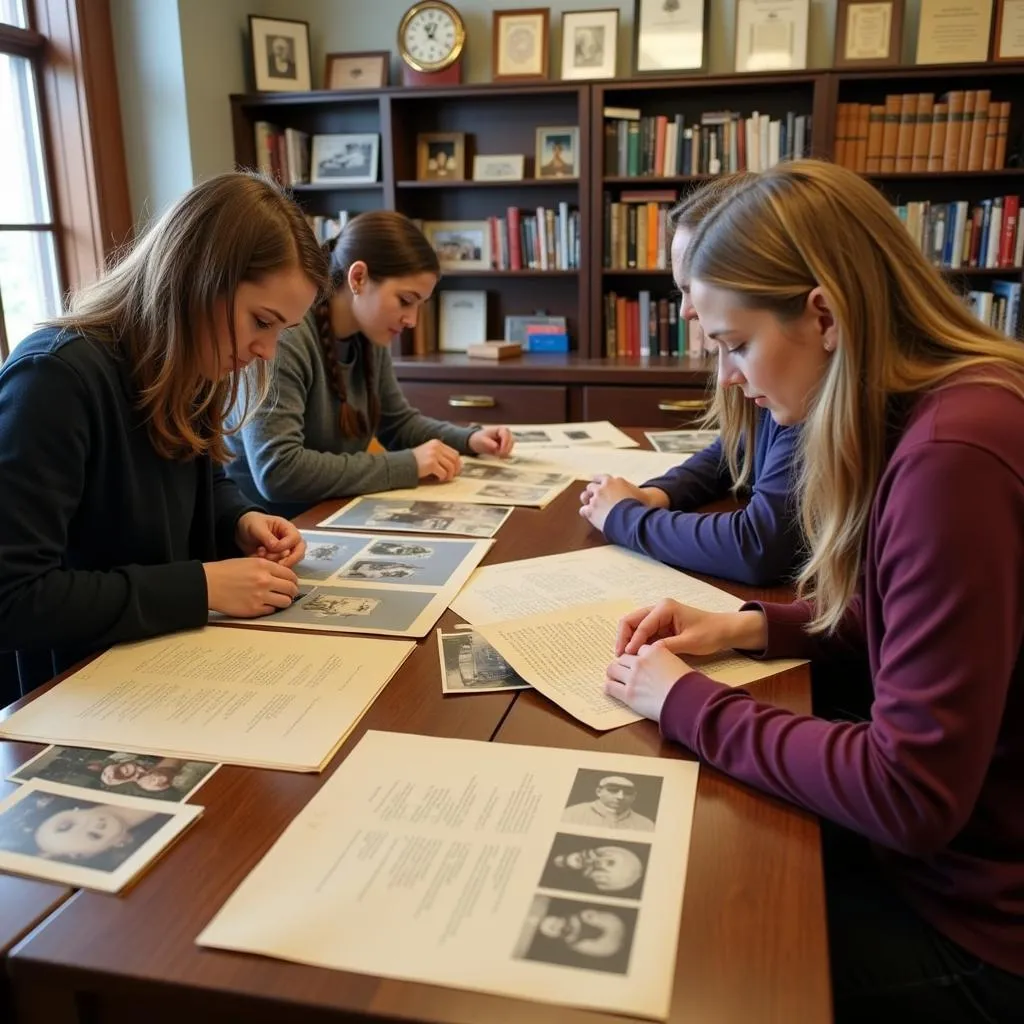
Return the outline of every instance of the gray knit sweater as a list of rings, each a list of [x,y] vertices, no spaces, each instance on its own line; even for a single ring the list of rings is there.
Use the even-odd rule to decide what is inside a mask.
[[[373,381],[379,395],[381,415],[375,436],[388,451],[373,455],[366,451],[372,434],[344,438],[340,429],[340,401],[331,389],[312,310],[300,325],[282,335],[272,368],[272,394],[241,430],[227,439],[234,458],[226,471],[250,498],[280,514],[293,515],[301,508],[326,499],[417,485],[418,477],[413,448],[436,437],[462,453],[469,453],[468,440],[472,430],[420,415],[405,399],[395,377],[390,352],[380,345],[366,344],[373,363]],[[337,342],[339,361],[345,373],[348,403],[365,414],[367,409],[367,375],[357,336]],[[229,425],[237,425],[237,413],[231,413]]]

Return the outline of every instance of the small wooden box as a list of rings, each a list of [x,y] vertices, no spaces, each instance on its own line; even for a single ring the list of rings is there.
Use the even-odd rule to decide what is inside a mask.
[[[490,341],[479,344],[471,345],[467,348],[467,356],[471,358],[498,360],[519,357],[522,353],[522,346],[519,342],[499,341]]]

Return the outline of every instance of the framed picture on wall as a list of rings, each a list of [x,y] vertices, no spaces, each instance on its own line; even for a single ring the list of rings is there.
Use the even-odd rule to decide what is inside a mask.
[[[262,17],[250,15],[249,20],[254,76],[255,91],[310,91],[312,87],[311,81],[309,35],[308,23],[303,21]]]
[[[602,79],[615,78],[619,13],[618,7],[598,10],[565,12],[562,16],[562,53],[561,76],[563,80]]]
[[[707,69],[708,22],[711,0],[635,0],[634,27],[634,73],[642,75],[663,75],[682,72],[701,72]]]
[[[864,68],[894,66],[900,64],[904,0],[839,0],[837,13],[834,63],[836,67],[853,68]]]
[[[536,132],[536,149],[535,178],[579,178],[579,130],[577,126],[565,127],[537,127]]]
[[[530,80],[547,79],[549,68],[548,38],[549,34],[549,8],[544,8],[514,10],[496,10],[492,12],[492,79],[497,80]]]

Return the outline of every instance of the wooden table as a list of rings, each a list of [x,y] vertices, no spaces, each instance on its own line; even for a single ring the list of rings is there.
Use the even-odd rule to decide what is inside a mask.
[[[432,636],[423,641],[374,704],[330,768],[321,776],[225,767],[200,791],[205,815],[125,896],[115,897],[81,891],[12,952],[8,960],[20,1024],[158,1024],[252,1022],[272,1024],[384,1018],[444,1022],[615,1022],[623,1018],[420,984],[392,981],[198,947],[194,939],[367,728],[681,757],[683,750],[662,744],[653,723],[642,723],[598,736],[534,694],[442,698],[438,681],[436,645]],[[812,817],[704,770],[699,789],[671,1021],[707,1024],[794,1020],[814,1024],[831,1020],[823,890],[817,825]],[[594,547],[603,541],[577,514],[577,488],[572,488],[544,510],[517,509],[499,533],[487,563]],[[809,672],[803,667],[760,684],[769,698],[801,711],[809,708]],[[312,525],[336,503],[302,517],[301,525]],[[449,610],[440,625],[456,621]]]

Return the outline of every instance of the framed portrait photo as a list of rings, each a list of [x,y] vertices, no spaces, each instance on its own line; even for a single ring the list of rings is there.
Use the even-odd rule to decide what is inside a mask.
[[[565,127],[538,127],[536,131],[536,155],[535,178],[578,178],[580,174],[579,130],[577,126]]]
[[[517,10],[495,10],[492,15],[492,79],[497,80],[543,80],[548,78],[549,68],[549,7]]]
[[[324,80],[324,89],[346,91],[381,88],[389,84],[390,64],[390,51],[369,51],[354,53],[335,53],[327,54]]]
[[[308,91],[312,90],[310,64],[309,30],[308,22],[250,15],[249,20],[254,76],[255,91]]]
[[[900,63],[905,0],[839,0],[837,12],[834,65],[845,68],[866,68],[896,66]]]
[[[754,72],[803,69],[807,67],[809,16],[810,0],[737,0],[735,66],[736,72]]]
[[[465,179],[465,133],[424,133],[417,136],[417,180],[441,180],[460,181]]]
[[[640,75],[662,75],[684,72],[701,73],[707,68],[707,45],[711,0],[635,0],[634,28],[634,73]]]
[[[619,21],[619,8],[609,8],[600,10],[564,12],[562,16],[562,51],[561,76],[562,80],[603,79],[614,78],[616,73],[617,41]]]
[[[312,140],[310,184],[340,186],[377,183],[378,178],[380,139],[379,134],[331,134],[327,135],[315,135]]]

